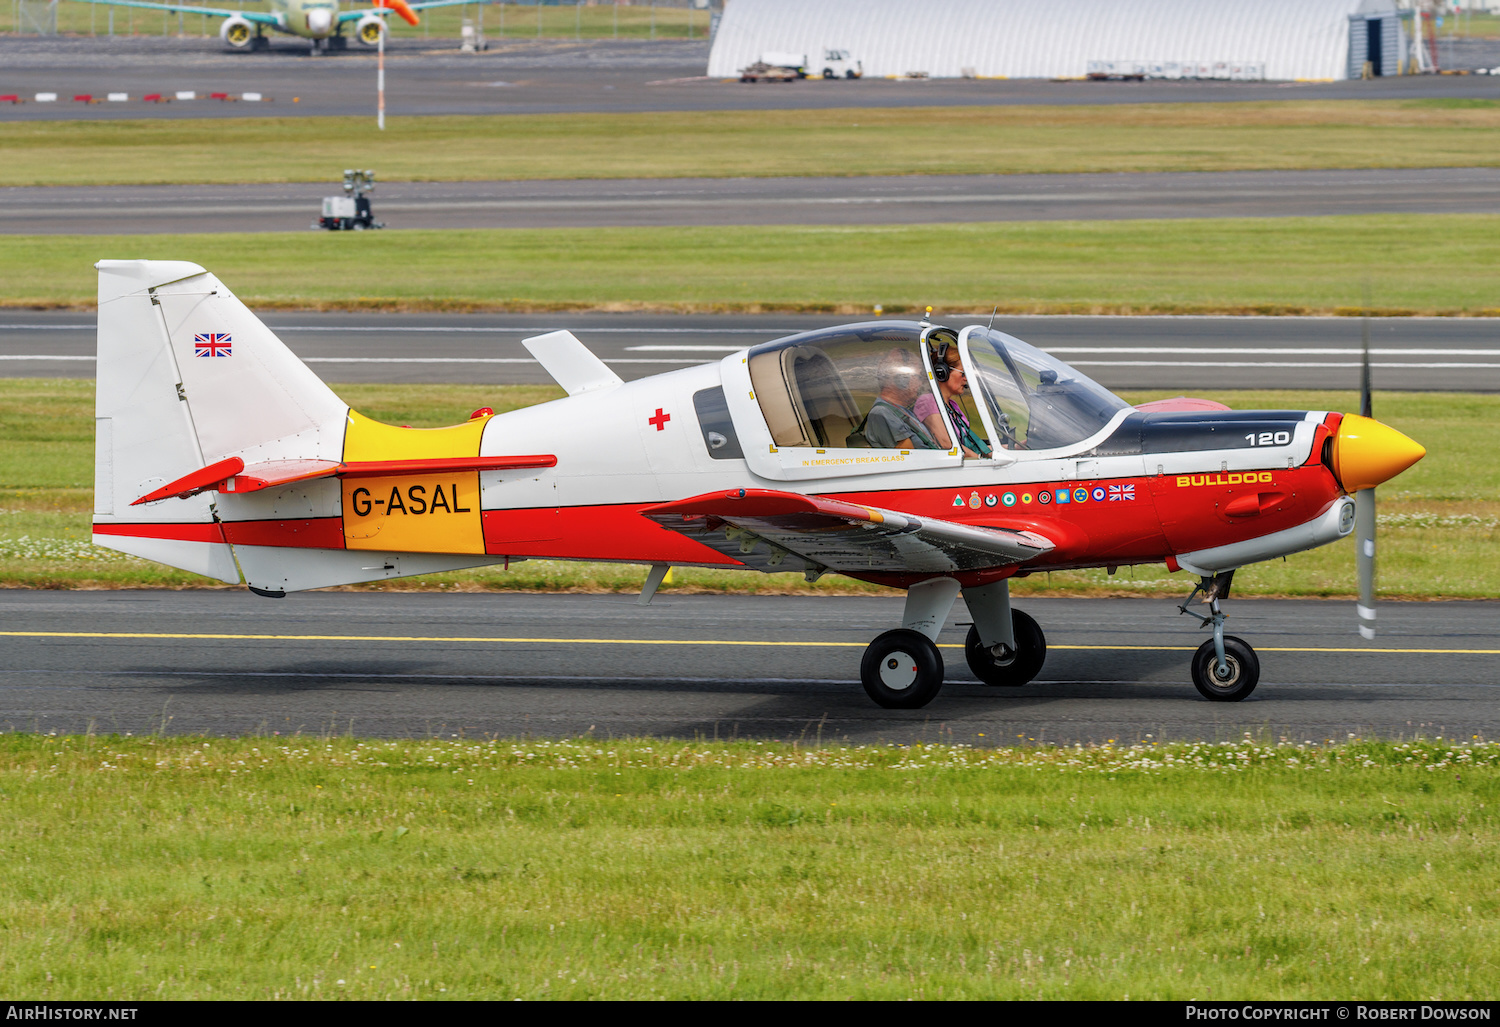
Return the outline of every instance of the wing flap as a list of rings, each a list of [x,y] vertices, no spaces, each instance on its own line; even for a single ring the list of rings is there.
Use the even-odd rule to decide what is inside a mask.
[[[797,569],[796,565],[783,566],[788,556],[797,557],[805,569],[824,568],[837,571],[896,573],[951,573],[1023,563],[1053,550],[1052,541],[1032,531],[967,525],[839,501],[772,490],[740,489],[709,494],[643,509],[642,515],[739,561],[764,570]]]

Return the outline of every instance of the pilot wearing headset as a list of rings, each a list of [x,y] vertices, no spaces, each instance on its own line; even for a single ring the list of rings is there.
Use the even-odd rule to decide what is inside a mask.
[[[992,453],[991,447],[974,433],[962,406],[962,396],[967,386],[967,374],[962,364],[958,348],[945,340],[931,352],[934,379],[938,382],[938,389],[958,436],[965,457],[987,457]],[[937,400],[927,391],[916,399],[912,412],[923,424],[941,449],[952,449],[953,444]]]

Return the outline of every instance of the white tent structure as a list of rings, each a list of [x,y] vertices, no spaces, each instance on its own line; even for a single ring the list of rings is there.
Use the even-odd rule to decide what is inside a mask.
[[[1399,74],[1403,40],[1394,0],[727,0],[711,49],[708,76],[730,78],[768,52],[805,53],[814,61],[827,49],[849,50],[868,76],[1071,78],[1103,71],[1159,77],[1260,78],[1282,80],[1327,80],[1361,76],[1366,59],[1376,57],[1374,74]]]

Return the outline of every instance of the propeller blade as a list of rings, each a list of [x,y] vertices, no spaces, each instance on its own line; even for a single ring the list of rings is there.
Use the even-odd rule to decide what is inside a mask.
[[[1362,321],[1362,352],[1360,412],[1363,417],[1372,417],[1369,329],[1369,301],[1367,296]]]
[[[1375,552],[1376,500],[1374,487],[1355,492],[1355,531],[1357,550],[1356,563],[1359,586],[1359,598],[1357,608],[1360,635],[1367,640],[1374,640],[1376,615],[1375,606]]]
[[[1361,637],[1372,641],[1375,636],[1375,546],[1376,508],[1375,489],[1371,487],[1358,490],[1355,494],[1355,530],[1357,550],[1356,565],[1359,588],[1359,599],[1357,605],[1358,627]],[[1362,323],[1362,354],[1360,396],[1360,412],[1362,417],[1373,418],[1369,336],[1369,318],[1370,296],[1367,282]]]

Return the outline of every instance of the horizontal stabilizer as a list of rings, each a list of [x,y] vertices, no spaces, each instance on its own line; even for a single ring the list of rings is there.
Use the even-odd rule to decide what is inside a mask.
[[[239,457],[227,458],[161,487],[134,501],[132,506],[172,498],[183,498],[207,491],[242,494],[325,477],[389,477],[441,472],[486,471],[551,467],[558,463],[555,455],[437,458],[379,461],[277,460],[246,465]]]

